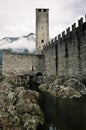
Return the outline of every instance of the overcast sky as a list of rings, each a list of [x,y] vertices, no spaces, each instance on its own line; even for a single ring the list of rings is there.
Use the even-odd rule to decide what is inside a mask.
[[[83,16],[83,18],[86,12],[86,0],[0,0],[0,38],[2,38],[6,36],[19,36],[26,35],[32,32],[36,33],[35,32],[35,9],[38,8],[49,8],[50,26],[50,38],[51,38],[57,35],[65,29],[70,26],[75,22],[77,22],[78,19]]]

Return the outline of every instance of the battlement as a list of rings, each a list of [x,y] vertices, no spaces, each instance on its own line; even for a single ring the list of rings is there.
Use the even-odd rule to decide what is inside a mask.
[[[86,76],[86,58],[86,17],[85,15],[85,20],[82,18],[81,17],[78,21],[78,24],[74,23],[71,27],[69,27],[60,34],[48,42],[43,48],[43,53],[45,56],[45,72],[49,75],[57,75],[69,77],[69,76],[71,77],[75,76],[76,77],[80,77],[80,75],[83,79],[83,75]]]
[[[40,13],[41,12],[48,12],[50,10],[46,8],[41,9],[43,8],[36,8],[36,12]]]
[[[76,23],[72,24],[72,26],[67,28],[65,32],[64,30],[62,33],[55,37],[45,45],[44,44],[43,48],[49,47],[47,46],[51,46],[50,45],[55,43],[55,41],[58,41],[65,38],[69,37],[70,33],[71,34],[70,38],[72,38],[72,33],[73,35],[75,30],[75,32],[81,29],[82,27],[83,29],[82,30],[83,32],[85,28],[83,27],[86,23],[86,16],[85,14],[85,19],[84,19],[81,17],[78,21],[78,26],[76,26]]]

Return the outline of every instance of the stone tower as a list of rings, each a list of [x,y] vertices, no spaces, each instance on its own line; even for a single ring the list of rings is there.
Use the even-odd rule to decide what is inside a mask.
[[[36,9],[36,50],[38,54],[41,54],[43,48],[43,44],[44,46],[49,40],[49,12],[48,14],[49,10],[50,9],[42,9],[38,8],[40,9]]]

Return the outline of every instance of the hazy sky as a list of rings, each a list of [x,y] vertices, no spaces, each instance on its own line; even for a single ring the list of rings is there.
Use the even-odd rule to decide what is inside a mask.
[[[71,25],[75,22],[77,22],[78,19],[83,16],[83,18],[86,12],[86,0],[0,0],[0,38],[2,38],[6,36],[20,36],[29,34],[30,32],[34,32],[35,34],[35,9],[38,8],[49,8],[50,25],[50,37],[53,37],[57,35],[65,29]]]

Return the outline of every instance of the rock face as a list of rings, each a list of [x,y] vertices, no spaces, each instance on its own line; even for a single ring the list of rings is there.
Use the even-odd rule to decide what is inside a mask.
[[[46,115],[45,117],[43,116],[47,114],[45,113],[52,114],[50,113],[49,113],[48,108],[52,110],[52,108],[56,111],[57,111],[57,107],[56,107],[58,104],[57,99],[62,98],[66,98],[71,99],[76,98],[80,98],[84,95],[86,95],[86,89],[84,83],[78,80],[73,78],[65,80],[61,79],[63,80],[54,77],[38,76],[31,78],[34,80],[30,80],[29,78],[28,82],[25,82],[25,84],[20,82],[20,77],[18,78],[17,83],[17,85],[15,81],[14,83],[13,77],[7,78],[2,79],[0,82],[0,130],[38,130],[38,126],[43,124],[45,120],[46,123]],[[25,79],[21,78],[22,82]],[[38,87],[37,89],[35,88]],[[46,108],[46,110],[48,111],[45,111]]]
[[[68,79],[64,81],[61,81],[61,79],[56,79],[53,81],[51,82],[53,83],[48,84],[49,81],[40,85],[39,88],[44,92],[48,92],[57,98],[57,97],[60,98],[71,98],[69,99],[74,98],[79,98],[83,96],[84,95],[86,95],[86,88],[84,84],[78,80],[73,78],[69,79]]]
[[[65,82],[64,83],[65,86],[72,88],[77,91],[82,95],[86,95],[86,87],[84,83],[77,79],[72,78],[70,79]]]
[[[16,87],[9,83],[8,79],[4,79],[0,84],[0,130],[36,130],[37,127],[39,123],[42,124],[44,120],[43,114],[41,109],[40,108],[39,104],[38,106],[38,101],[39,93],[35,91],[27,90],[22,86],[20,87]]]

